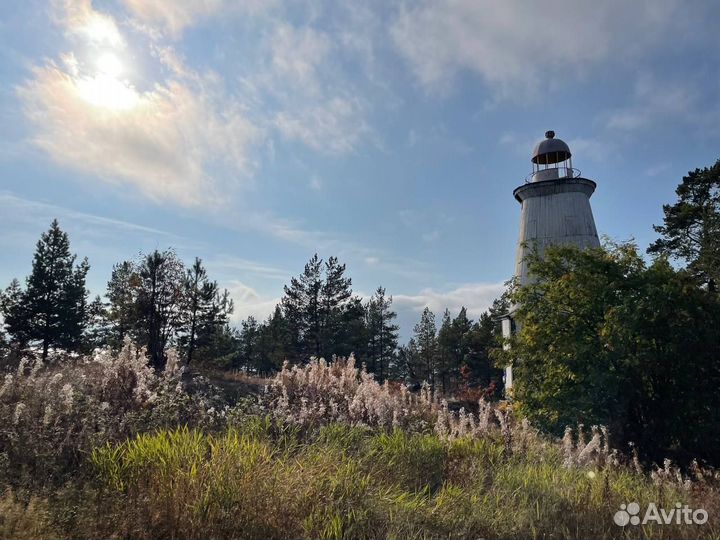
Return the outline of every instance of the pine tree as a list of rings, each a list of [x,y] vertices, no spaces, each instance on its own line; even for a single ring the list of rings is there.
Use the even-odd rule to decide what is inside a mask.
[[[26,282],[26,289],[21,295],[20,303],[22,307],[15,308],[7,322],[10,332],[17,335],[20,340],[38,343],[42,350],[42,359],[47,358],[50,347],[58,347],[67,350],[75,350],[80,346],[86,321],[87,295],[85,280],[89,267],[86,259],[75,267],[76,256],[71,254],[68,235],[60,229],[58,222],[54,219],[49,230],[41,235],[36,247],[31,273]]]
[[[289,338],[289,353],[291,358],[305,362],[311,357],[347,356],[351,353],[363,354],[365,344],[364,321],[364,310],[360,298],[352,296],[351,279],[345,276],[345,265],[339,263],[335,257],[330,257],[326,263],[315,254],[305,266],[304,272],[297,278],[293,277],[289,286],[284,287],[285,294],[281,302],[283,315]]]
[[[437,335],[437,375],[442,388],[443,393],[447,393],[449,388],[451,378],[454,371],[457,347],[457,343],[459,339],[455,332],[449,310],[445,309],[441,325]]]
[[[23,297],[23,292],[19,280],[13,279],[11,283],[5,290],[2,295],[2,302],[0,306],[2,313],[5,327],[10,335],[8,339],[9,342],[20,348],[26,347],[30,339],[27,322],[28,318],[25,311],[26,308]]]
[[[347,357],[353,354],[359,362],[365,362],[367,355],[367,331],[365,317],[365,308],[360,297],[353,296],[340,307],[340,323],[334,332],[337,337],[337,341],[328,345],[328,355]]]
[[[269,316],[265,323],[260,328],[260,334],[258,343],[259,353],[259,363],[258,370],[260,374],[265,375],[280,369],[284,361],[287,357],[288,345],[288,336],[287,325],[282,312],[281,307],[277,305],[273,314]]]
[[[322,287],[322,278],[321,274],[322,262],[316,253],[305,266],[304,271],[298,278],[293,277],[289,286],[284,287],[284,296],[281,302],[288,329],[290,342],[290,353],[296,361],[307,362],[311,356],[319,356],[321,352],[321,316],[320,295]]]
[[[452,323],[454,339],[453,348],[454,368],[457,372],[466,362],[467,356],[469,352],[468,335],[472,326],[472,322],[467,315],[467,309],[463,306],[457,316]]]
[[[320,291],[320,317],[319,348],[316,356],[330,357],[334,354],[346,355],[354,351],[341,350],[339,349],[352,344],[343,342],[345,338],[352,337],[345,330],[362,316],[362,311],[357,309],[357,301],[355,306],[347,304],[352,295],[351,284],[351,279],[345,276],[346,265],[339,263],[336,257],[330,257],[325,264],[325,278]]]
[[[239,336],[240,342],[240,355],[239,353],[240,365],[237,367],[244,367],[247,372],[257,372],[260,362],[260,328],[257,321],[254,316],[250,316],[242,322]]]
[[[108,343],[111,329],[108,317],[108,310],[106,305],[102,300],[100,296],[96,296],[88,306],[87,313],[87,322],[83,336],[83,346],[86,352],[90,352],[96,348],[100,348],[104,346]]]
[[[113,266],[111,277],[107,285],[106,296],[109,302],[108,311],[108,321],[110,326],[108,338],[109,344],[116,349],[122,347],[125,337],[129,336],[136,340],[139,315],[138,309],[138,297],[140,286],[139,268],[133,261],[125,261]]]
[[[403,381],[412,384],[419,384],[423,379],[422,373],[423,367],[421,363],[420,354],[415,338],[411,338],[406,346],[400,346],[391,363],[389,369],[389,378]]]
[[[152,365],[159,371],[165,367],[167,348],[175,334],[181,327],[185,302],[183,285],[185,276],[184,266],[173,251],[160,252],[156,250],[144,258],[138,268],[138,291],[137,304],[138,314],[136,332],[142,344],[146,345]]]
[[[366,304],[366,330],[368,338],[367,343],[367,364],[370,371],[377,374],[377,378],[382,381],[387,377],[391,362],[397,348],[399,327],[393,322],[397,314],[391,310],[392,297],[386,297],[384,288],[379,286],[375,293]]]
[[[662,236],[648,248],[648,252],[676,257],[685,261],[690,272],[702,283],[707,284],[710,291],[717,291],[720,280],[720,159],[712,167],[691,171],[684,177],[676,190],[678,198],[675,205],[663,205],[664,219],[663,225],[653,227]]]
[[[60,347],[66,350],[79,350],[84,344],[85,329],[91,315],[87,301],[89,293],[85,286],[87,272],[89,271],[89,265],[86,257],[78,266],[73,269],[65,288],[65,293],[62,298],[64,304],[63,308],[62,329],[59,342]]]
[[[465,363],[470,371],[470,378],[474,383],[486,386],[492,383],[498,383],[503,372],[495,367],[490,352],[499,345],[497,333],[497,324],[489,312],[484,312],[472,326],[466,338],[468,349]]]
[[[242,365],[241,357],[240,334],[238,329],[230,326],[230,324],[214,327],[214,332],[212,336],[204,346],[196,348],[195,359],[195,363],[200,363],[222,369],[236,369]]]
[[[420,321],[414,328],[414,335],[418,350],[418,358],[420,365],[417,371],[422,374],[423,378],[428,381],[433,388],[435,387],[435,377],[437,369],[437,330],[435,322],[435,317],[428,307],[425,307],[422,313]]]
[[[220,294],[217,282],[210,281],[200,259],[196,257],[194,264],[187,272],[183,285],[184,289],[183,293],[185,302],[183,309],[183,335],[180,342],[186,351],[186,361],[188,365],[192,362],[193,356],[197,347],[207,346],[209,341],[217,334],[217,328],[224,326],[233,310],[233,304],[227,291]]]

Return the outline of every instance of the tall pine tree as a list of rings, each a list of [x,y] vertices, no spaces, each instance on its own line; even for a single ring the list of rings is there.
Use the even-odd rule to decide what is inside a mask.
[[[188,365],[192,362],[193,355],[198,347],[207,346],[217,333],[218,329],[226,324],[234,306],[227,290],[220,294],[217,282],[208,280],[207,272],[200,259],[196,257],[193,266],[187,271],[183,285],[184,304],[183,309],[181,346],[186,350],[186,361]]]
[[[346,265],[339,263],[336,257],[330,257],[325,264],[324,271],[325,277],[320,292],[320,341],[317,356],[329,357],[335,354],[346,355],[353,351],[343,349],[352,343],[343,343],[347,337],[352,336],[345,332],[352,321],[362,317],[362,310],[352,310],[353,306],[347,304],[352,295],[350,278],[345,276]]]
[[[279,304],[261,327],[258,345],[259,349],[259,363],[258,370],[261,375],[266,375],[281,368],[283,363],[288,355],[288,345],[289,345],[287,325]]]
[[[185,276],[184,266],[173,251],[160,252],[156,251],[144,257],[138,269],[137,325],[136,330],[141,343],[146,346],[152,365],[158,370],[164,369],[166,361],[166,351],[177,331],[181,328],[183,319],[184,295],[183,285]]]
[[[321,327],[320,294],[322,287],[322,261],[316,253],[305,266],[303,273],[297,278],[293,277],[289,286],[284,287],[284,296],[281,302],[289,334],[290,353],[294,360],[302,362],[307,362],[311,356],[319,356],[321,352],[321,340],[320,331]]]
[[[379,287],[370,299],[366,306],[367,358],[368,369],[377,375],[378,379],[382,381],[387,377],[390,365],[398,345],[398,333],[399,327],[393,322],[397,314],[391,309],[392,301],[392,296],[387,297],[384,287]]]
[[[437,361],[437,331],[434,313],[426,306],[421,314],[421,318],[414,328],[414,336],[418,349],[418,362],[419,360],[418,372],[422,374],[422,378],[428,381],[430,385],[434,388],[436,383]]]
[[[25,306],[23,296],[23,291],[18,279],[13,279],[2,295],[0,306],[2,313],[5,327],[10,334],[7,340],[16,347],[23,348],[27,345],[30,339],[26,322]]]
[[[41,349],[42,359],[47,358],[50,347],[76,351],[80,346],[86,321],[87,299],[88,293],[85,287],[85,281],[89,266],[85,258],[79,265],[75,265],[76,256],[71,254],[68,235],[60,229],[57,220],[53,220],[50,229],[41,235],[36,247],[31,272],[26,281],[26,289],[18,296],[17,284],[11,294],[15,298],[7,304],[6,324],[11,334],[21,341],[38,345]]]
[[[457,346],[460,336],[456,334],[452,321],[449,310],[445,309],[441,325],[437,335],[437,369],[438,383],[441,385],[443,393],[447,393],[449,389],[455,370],[457,363],[456,352]]]
[[[130,337],[137,340],[137,322],[139,317],[138,306],[138,296],[140,288],[139,268],[133,261],[125,261],[113,266],[111,277],[107,285],[106,294],[109,303],[107,316],[109,324],[108,342],[115,349],[122,347],[125,338]]]

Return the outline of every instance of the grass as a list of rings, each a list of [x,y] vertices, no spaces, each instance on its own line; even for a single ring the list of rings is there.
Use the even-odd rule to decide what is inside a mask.
[[[716,495],[654,485],[648,478],[623,468],[585,469],[562,467],[562,456],[556,447],[547,446],[524,455],[507,455],[502,438],[442,440],[433,435],[409,433],[398,429],[388,433],[334,423],[304,436],[298,431],[279,431],[266,419],[254,416],[239,426],[216,434],[182,428],[137,436],[121,444],[97,447],[90,458],[97,481],[70,497],[31,501],[33,517],[8,491],[2,501],[3,509],[18,517],[14,525],[1,522],[2,537],[25,536],[159,538],[697,538],[717,538],[720,530],[708,504],[717,504]],[[623,502],[653,502],[671,509],[677,501],[710,510],[710,521],[704,526],[672,525],[620,528],[611,519]]]
[[[282,369],[263,401],[247,396],[232,407],[224,406],[212,387],[193,379],[191,393],[178,378],[152,373],[128,345],[119,355],[74,364],[17,371],[4,377],[0,400],[0,538],[521,538],[720,538],[720,471],[688,468],[684,477],[668,464],[651,475],[605,447],[599,429],[573,440],[570,433],[562,441],[543,435],[501,410],[480,404],[477,416],[450,413],[423,391],[419,396],[379,385],[348,363],[315,362],[301,368]],[[705,525],[656,525],[616,527],[614,513],[630,501],[672,510],[677,503],[707,510],[711,520]]]

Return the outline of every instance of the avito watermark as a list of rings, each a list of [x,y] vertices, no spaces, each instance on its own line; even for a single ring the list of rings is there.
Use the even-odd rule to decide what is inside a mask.
[[[667,510],[663,508],[659,508],[655,503],[649,503],[641,519],[640,515],[641,507],[637,502],[632,502],[628,504],[622,504],[619,511],[615,513],[613,518],[616,525],[623,527],[630,525],[644,525],[649,523],[666,524],[671,524],[704,525],[708,520],[708,512],[703,509],[693,509],[688,506],[680,503],[676,503],[674,508]]]

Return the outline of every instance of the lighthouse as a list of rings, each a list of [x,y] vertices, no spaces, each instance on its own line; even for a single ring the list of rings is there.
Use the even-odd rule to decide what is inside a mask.
[[[528,255],[534,251],[541,257],[547,247],[553,245],[572,245],[582,248],[599,247],[599,241],[590,203],[590,198],[597,187],[594,181],[581,177],[579,170],[573,168],[571,150],[565,142],[555,137],[554,131],[547,131],[544,139],[534,147],[531,158],[532,172],[526,177],[525,182],[513,191],[514,198],[521,204],[520,228],[516,255],[514,276],[520,286],[528,284],[533,278],[528,271]],[[517,330],[513,315],[513,308],[501,321],[503,337],[508,337]],[[512,388],[513,381],[512,366],[506,366],[505,389]]]

